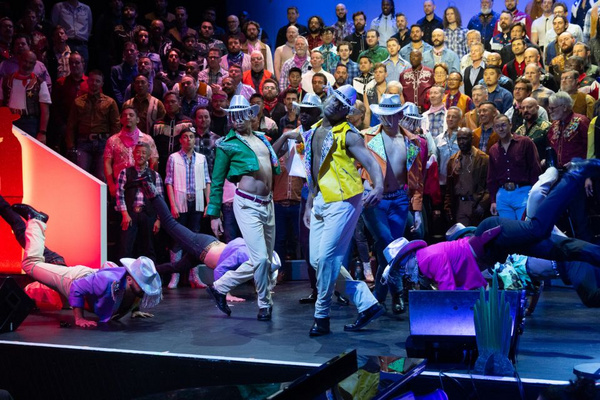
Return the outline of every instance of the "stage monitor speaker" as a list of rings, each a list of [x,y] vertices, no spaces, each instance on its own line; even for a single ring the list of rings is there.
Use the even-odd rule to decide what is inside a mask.
[[[28,315],[35,305],[34,301],[19,287],[13,278],[8,277],[4,278],[0,278],[0,333],[15,331]]]
[[[473,364],[477,359],[473,307],[481,294],[478,290],[468,291],[434,291],[428,290],[420,291],[409,291],[409,314],[410,334],[406,342],[407,357],[425,358],[434,363],[458,363]],[[505,291],[505,298],[508,302],[511,316],[513,321],[509,357],[514,363],[516,359],[518,340],[523,328],[523,321],[526,302],[525,290],[519,291]],[[490,295],[487,291],[486,297]]]

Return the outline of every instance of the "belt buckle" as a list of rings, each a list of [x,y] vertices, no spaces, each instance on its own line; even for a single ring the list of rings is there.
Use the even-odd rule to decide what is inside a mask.
[[[516,188],[516,184],[513,182],[508,182],[504,184],[504,186],[505,190],[510,191],[514,191]]]
[[[134,206],[134,212],[139,213],[143,211],[144,207],[142,206]]]

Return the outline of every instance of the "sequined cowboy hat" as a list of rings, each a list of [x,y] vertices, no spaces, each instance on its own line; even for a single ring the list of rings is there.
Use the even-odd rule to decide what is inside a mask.
[[[395,240],[386,247],[383,252],[387,260],[391,267],[393,267],[406,255],[413,251],[423,248],[427,246],[426,242],[422,240],[418,240],[408,241],[406,238],[402,237]]]
[[[341,103],[350,108],[351,112],[355,112],[356,110],[355,105],[357,94],[356,90],[352,86],[347,84],[335,89],[329,84],[327,86],[327,93],[335,96]]]
[[[379,104],[371,104],[370,108],[373,113],[377,115],[393,115],[398,113],[403,107],[400,100],[400,96],[396,94],[383,94],[381,100]]]
[[[245,120],[249,119],[258,115],[260,109],[259,105],[251,105],[246,98],[241,95],[234,95],[231,100],[228,108],[223,108],[223,110],[233,116],[238,117],[235,119],[241,119]]]
[[[419,113],[419,109],[418,108],[414,103],[410,102],[406,102],[401,109],[402,113],[405,118],[416,119],[414,120],[419,120],[423,119],[423,116]]]
[[[302,102],[298,103],[294,101],[293,104],[294,107],[309,108],[321,108],[322,104],[321,100],[319,96],[313,93],[307,93],[303,98]]]
[[[468,236],[473,236],[475,231],[476,231],[476,227],[470,226],[466,227],[461,223],[457,223],[450,227],[446,233],[446,241],[452,241]]]
[[[158,273],[152,260],[143,256],[136,259],[128,258],[123,258],[119,260],[132,277],[144,292],[144,294],[141,305],[142,308],[150,308],[158,304],[162,298],[162,282]]]

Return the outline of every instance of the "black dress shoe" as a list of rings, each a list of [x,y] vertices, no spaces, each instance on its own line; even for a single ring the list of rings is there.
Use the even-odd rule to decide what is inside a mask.
[[[18,214],[26,220],[35,219],[39,220],[45,223],[48,221],[49,217],[48,215],[42,212],[35,210],[32,206],[25,204],[15,204],[11,206],[12,210]]]
[[[262,321],[270,321],[272,317],[272,307],[268,307],[264,308],[260,308],[257,316],[257,320]]]
[[[325,318],[315,318],[315,321],[312,327],[309,332],[309,336],[312,337],[322,336],[330,333],[330,321],[329,317]]]
[[[401,293],[396,294],[392,295],[392,310],[394,314],[401,314],[405,312],[406,310],[405,304]]]
[[[311,294],[305,297],[299,299],[299,303],[302,304],[311,304],[316,302],[318,295],[316,291],[313,291]]]
[[[359,314],[356,320],[353,324],[347,324],[343,327],[345,331],[356,331],[361,329],[374,320],[380,317],[385,313],[385,309],[381,304],[377,303],[372,306]]]
[[[206,290],[209,294],[215,301],[217,308],[228,316],[232,315],[231,314],[231,311],[227,303],[226,299],[226,295],[220,293],[216,290],[215,290],[213,286],[208,286]]]
[[[350,304],[350,302],[348,298],[341,294],[337,291],[334,292],[334,293],[337,298],[337,302],[342,305],[344,305],[346,306]]]

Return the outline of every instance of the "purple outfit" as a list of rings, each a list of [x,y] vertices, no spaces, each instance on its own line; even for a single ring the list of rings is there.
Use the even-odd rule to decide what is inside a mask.
[[[107,268],[101,269],[96,272],[73,281],[70,289],[69,302],[72,307],[77,308],[85,308],[86,303],[93,308],[93,312],[99,317],[100,322],[108,322],[118,310],[127,286],[126,281],[127,270],[124,268]]]
[[[249,260],[249,253],[245,242],[243,238],[236,238],[227,244],[220,257],[217,266],[214,270],[214,280],[216,281],[228,271],[237,269],[240,265]]]

